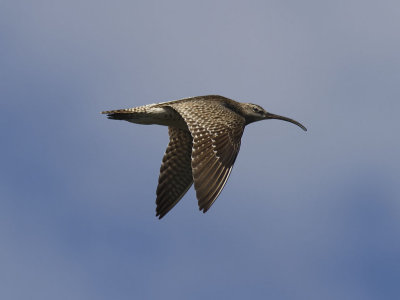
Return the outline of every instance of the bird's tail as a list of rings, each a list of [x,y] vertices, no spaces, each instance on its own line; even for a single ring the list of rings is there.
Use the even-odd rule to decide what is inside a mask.
[[[122,109],[106,111],[100,112],[103,114],[107,114],[108,119],[122,120],[126,120],[139,119],[144,116],[147,112],[147,106],[142,106],[140,107]]]

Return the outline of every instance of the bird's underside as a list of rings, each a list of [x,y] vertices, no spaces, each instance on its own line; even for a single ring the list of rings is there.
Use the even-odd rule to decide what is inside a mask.
[[[252,122],[257,121],[255,113],[246,112],[240,105],[246,106],[251,104],[243,104],[221,96],[210,95],[148,105],[133,108],[101,112],[111,119],[123,120],[140,124],[155,124],[168,126],[170,140],[161,164],[159,180],[157,189],[156,210],[156,215],[161,218],[170,211],[194,183],[199,209],[205,212],[209,209],[221,192],[229,176],[240,148],[241,139],[245,125]],[[297,124],[303,126],[292,119],[281,117]],[[262,109],[263,113],[267,113],[261,107],[257,106],[257,110]]]

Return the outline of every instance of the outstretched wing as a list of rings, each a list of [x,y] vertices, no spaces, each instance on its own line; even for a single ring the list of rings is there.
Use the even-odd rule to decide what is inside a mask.
[[[183,117],[187,125],[193,138],[192,163],[191,163],[196,194],[198,199],[199,209],[205,212],[209,209],[221,192],[229,176],[240,148],[240,144],[245,124],[244,118],[240,116],[233,111],[226,107],[222,103],[215,101],[199,100],[189,102],[169,104]]]
[[[186,130],[179,129],[174,127],[169,127],[169,132],[170,140],[164,156],[160,170],[159,183],[158,182],[156,205],[157,203],[156,214],[160,219],[172,209],[184,195],[191,186],[193,182],[191,163],[192,141],[191,133]]]

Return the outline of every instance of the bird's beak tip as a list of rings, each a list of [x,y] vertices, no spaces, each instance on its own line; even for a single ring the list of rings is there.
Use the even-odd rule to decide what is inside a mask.
[[[307,131],[307,128],[299,122],[294,120],[290,118],[279,115],[269,113],[266,115],[266,119],[276,119],[286,121],[296,125],[305,131]]]

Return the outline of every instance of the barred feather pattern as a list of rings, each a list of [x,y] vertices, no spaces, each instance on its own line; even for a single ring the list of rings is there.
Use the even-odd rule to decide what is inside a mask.
[[[157,194],[156,205],[156,214],[160,219],[174,207],[184,195],[191,186],[193,182],[191,163],[192,141],[192,137],[189,131],[169,126],[169,132],[170,140],[163,158],[160,170],[159,181],[156,194]]]
[[[199,99],[200,100],[189,102],[178,102],[168,105],[179,113],[185,121],[193,138],[192,160],[191,162],[194,184],[198,201],[199,209],[205,212],[210,208],[221,192],[227,181],[239,151],[240,147],[241,139],[245,125],[245,119],[220,103]]]
[[[300,127],[304,130],[307,130],[301,123],[286,117],[269,113],[260,106],[252,103],[242,103],[217,95],[206,95],[146,105],[132,108],[106,111],[102,112],[112,119],[123,120],[133,123],[146,125],[153,124],[169,126],[170,141],[162,162],[157,190],[156,209],[157,216],[161,218],[173,208],[188,190],[193,183],[195,188],[198,201],[199,209],[206,212],[218,197],[225,185],[231,172],[240,148],[241,138],[246,125],[257,121],[271,119],[278,119],[290,122]]]

